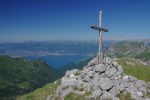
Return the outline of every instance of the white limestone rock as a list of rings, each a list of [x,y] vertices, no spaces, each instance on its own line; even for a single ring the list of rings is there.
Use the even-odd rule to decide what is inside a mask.
[[[94,68],[95,72],[97,72],[101,73],[105,71],[106,70],[106,66],[103,64],[98,64],[100,65],[95,65]]]
[[[108,90],[114,86],[114,85],[113,81],[108,78],[100,78],[99,83],[100,88],[103,90]]]
[[[104,63],[105,64],[100,64],[96,65],[92,64],[89,64],[89,66],[84,67],[83,70],[79,70],[75,69],[70,71],[67,71],[65,76],[61,79],[61,85],[56,89],[55,96],[50,100],[55,100],[54,97],[58,95],[59,95],[63,98],[61,99],[63,100],[66,95],[70,93],[74,93],[78,95],[79,95],[84,92],[81,91],[87,91],[91,92],[91,95],[87,96],[87,98],[94,98],[94,99],[98,97],[101,99],[99,100],[107,99],[120,100],[116,97],[115,96],[121,92],[122,93],[127,92],[131,93],[131,97],[136,100],[149,100],[149,98],[144,95],[149,92],[150,92],[150,90],[147,89],[148,85],[146,84],[149,84],[141,80],[136,80],[138,79],[130,75],[126,75],[123,73],[123,69],[122,66],[117,63],[116,60],[111,59],[109,58],[105,58]],[[77,90],[73,89],[76,88]],[[62,89],[65,88],[65,90]],[[47,97],[48,99],[50,98],[48,97]]]
[[[100,98],[100,100],[113,99],[115,97],[113,96],[108,92],[105,91]]]

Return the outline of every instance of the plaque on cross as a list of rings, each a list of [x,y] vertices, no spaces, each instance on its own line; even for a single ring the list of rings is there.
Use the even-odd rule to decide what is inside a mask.
[[[102,28],[102,11],[100,11],[99,14],[99,26],[98,27],[96,26],[91,26],[92,29],[98,30],[99,34],[99,46],[97,55],[95,64],[102,64],[103,62],[103,54],[102,41],[102,30],[104,32],[108,32],[108,29],[104,28]]]

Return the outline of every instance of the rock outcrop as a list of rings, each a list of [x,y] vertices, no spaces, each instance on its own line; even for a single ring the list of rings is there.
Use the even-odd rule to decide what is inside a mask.
[[[96,99],[100,100],[107,99],[119,100],[119,98],[117,96],[121,93],[125,94],[130,93],[132,98],[136,100],[150,100],[150,98],[145,95],[146,94],[150,92],[150,90],[148,90],[148,86],[147,83],[141,80],[138,80],[134,77],[130,75],[126,75],[123,73],[123,69],[121,65],[119,65],[115,59],[105,58],[105,59],[103,64],[95,65],[93,63],[95,59],[91,60],[88,65],[83,68],[83,70],[73,69],[75,70],[67,71],[65,75],[61,80],[61,84],[57,89],[54,96],[52,96],[50,100],[56,100],[54,99],[58,97],[62,100],[64,100],[65,96],[71,93],[73,93],[79,95],[86,94],[84,93],[88,92],[88,95],[85,95],[85,99]]]

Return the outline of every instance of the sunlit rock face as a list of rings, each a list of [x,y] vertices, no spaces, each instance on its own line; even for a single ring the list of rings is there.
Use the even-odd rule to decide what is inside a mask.
[[[54,96],[51,96],[53,97],[49,100],[56,100],[54,99],[58,96],[63,100],[64,100],[65,96],[71,93],[74,93],[78,95],[85,94],[88,92],[89,94],[84,96],[86,100],[87,99],[96,99],[98,98],[99,100],[108,99],[118,100],[120,99],[116,96],[119,95],[121,93],[130,93],[132,98],[136,100],[150,100],[145,94],[147,94],[150,90],[148,90],[148,86],[144,81],[140,80],[138,80],[134,77],[130,75],[126,75],[123,73],[123,69],[122,66],[117,63],[116,59],[111,59],[107,57],[104,60],[103,64],[94,65],[95,58],[88,63],[88,65],[83,68],[83,70],[74,69],[70,71],[67,71],[65,75],[61,80],[61,84],[57,89]]]

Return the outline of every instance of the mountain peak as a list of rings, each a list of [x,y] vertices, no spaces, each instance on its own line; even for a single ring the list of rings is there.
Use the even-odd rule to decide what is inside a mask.
[[[149,98],[145,96],[150,90],[149,91],[147,83],[134,77],[133,76],[124,74],[122,66],[117,63],[117,59],[111,59],[107,57],[106,57],[103,64],[98,64],[96,65],[92,62],[94,62],[95,58],[92,59],[88,64],[88,65],[83,68],[83,70],[74,69],[66,72],[65,76],[61,78],[61,85],[58,86],[56,90],[54,95],[48,96],[47,100],[55,100],[56,98],[60,98],[60,100],[64,100],[67,95],[71,93],[78,95],[82,95],[85,99],[99,99],[97,100],[108,99],[119,100],[118,95],[124,93],[122,94],[126,94],[130,93],[132,98],[136,100],[149,100]]]

